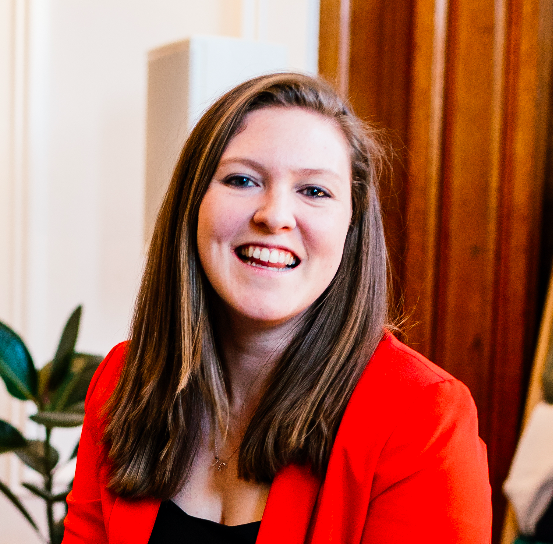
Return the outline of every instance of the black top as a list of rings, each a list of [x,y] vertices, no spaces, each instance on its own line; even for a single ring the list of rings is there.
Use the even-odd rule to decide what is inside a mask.
[[[173,502],[169,500],[161,503],[148,544],[255,544],[261,521],[234,526],[229,526],[189,515]]]

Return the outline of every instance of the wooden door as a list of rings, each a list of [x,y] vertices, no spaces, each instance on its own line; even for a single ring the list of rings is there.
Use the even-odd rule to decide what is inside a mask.
[[[321,0],[319,68],[322,76],[334,82],[362,117],[389,128],[399,156],[394,165],[394,182],[383,189],[385,219],[394,273],[407,319],[405,341],[466,383],[471,390],[479,410],[480,432],[488,446],[494,505],[494,541],[498,540],[505,504],[501,491],[515,447],[523,397],[525,371],[531,363],[535,334],[536,286],[551,71],[551,44],[553,36],[553,4],[542,0]]]

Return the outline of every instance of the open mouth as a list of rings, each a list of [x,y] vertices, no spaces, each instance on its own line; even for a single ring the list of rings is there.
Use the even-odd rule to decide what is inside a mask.
[[[290,252],[282,249],[270,248],[252,245],[242,245],[235,249],[236,256],[245,263],[253,266],[257,266],[273,270],[283,270],[292,269],[299,265],[300,260],[297,256]]]

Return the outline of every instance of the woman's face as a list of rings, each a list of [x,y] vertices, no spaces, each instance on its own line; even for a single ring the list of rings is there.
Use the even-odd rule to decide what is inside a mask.
[[[302,313],[323,293],[335,275],[340,263],[351,217],[351,167],[348,143],[340,128],[334,121],[314,112],[294,107],[268,107],[248,114],[243,129],[236,134],[225,149],[217,169],[200,206],[197,237],[200,260],[209,281],[232,315],[253,320],[264,326],[280,325]]]

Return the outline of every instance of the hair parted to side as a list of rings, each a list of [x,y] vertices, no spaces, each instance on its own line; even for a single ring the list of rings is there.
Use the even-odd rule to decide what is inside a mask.
[[[387,318],[387,258],[377,185],[384,154],[376,131],[364,125],[325,82],[303,74],[279,73],[251,79],[225,94],[201,118],[185,144],[158,217],[136,306],[122,375],[106,407],[107,424],[104,437],[112,469],[109,489],[121,496],[167,499],[175,495],[186,480],[200,440],[202,414],[208,414],[215,422],[224,423],[229,416],[224,364],[218,352],[214,327],[212,289],[203,272],[197,250],[198,210],[226,146],[243,124],[248,113],[266,107],[300,107],[332,119],[341,128],[350,146],[352,177],[352,218],[339,268],[331,284],[307,312],[269,378],[263,396],[242,440],[238,461],[240,477],[270,483],[278,470],[289,463],[309,463],[314,473],[323,476],[343,412],[362,371],[381,338]]]

